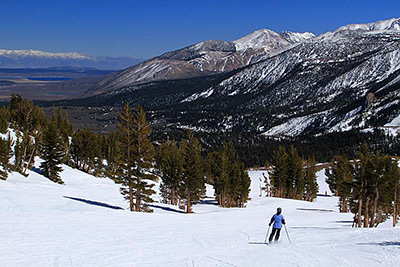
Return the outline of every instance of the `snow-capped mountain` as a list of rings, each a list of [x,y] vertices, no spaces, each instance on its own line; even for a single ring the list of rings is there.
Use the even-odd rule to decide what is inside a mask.
[[[311,33],[298,33],[284,32],[279,34],[267,29],[263,29],[254,32],[233,42],[216,40],[205,41],[174,51],[165,53],[159,56],[127,69],[117,74],[108,77],[95,88],[88,93],[91,94],[97,94],[114,90],[123,87],[148,82],[176,79],[181,79],[197,77],[229,71],[237,69],[259,61],[268,56],[273,52],[287,48],[291,45],[315,36]]]
[[[391,121],[400,114],[400,31],[398,18],[374,23],[345,26],[337,30],[303,42],[296,46],[266,60],[248,67],[226,79],[217,85],[194,94],[182,101],[189,102],[207,98],[210,103],[215,99],[219,101],[223,98],[230,102],[237,102],[237,107],[241,110],[262,111],[268,109],[274,110],[266,122],[261,119],[254,125],[259,129],[266,129],[265,135],[295,135],[316,131],[328,131],[347,130],[360,127],[379,126]],[[233,118],[232,125],[240,124],[242,117]]]
[[[392,19],[379,21],[377,22],[362,24],[350,24],[339,28],[337,31],[348,30],[355,31],[353,30],[370,31],[400,31],[400,18],[394,18]]]
[[[125,101],[142,104],[155,111],[152,115],[154,120],[179,127],[211,132],[233,130],[262,133],[266,135],[280,135],[295,136],[305,134],[316,134],[360,128],[381,127],[394,127],[392,122],[400,116],[400,31],[397,26],[399,18],[374,23],[344,26],[334,31],[315,37],[306,33],[301,35],[289,33],[274,34],[268,31],[258,31],[252,34],[255,38],[245,38],[231,46],[229,42],[216,44],[200,44],[164,55],[164,58],[188,58],[187,64],[200,59],[195,55],[207,49],[213,52],[238,53],[237,43],[243,44],[274,44],[274,51],[253,63],[234,70],[216,75],[181,80],[171,79],[166,81],[137,84],[121,83],[120,88],[80,101],[96,105],[120,105]],[[259,35],[268,36],[271,42],[259,41]],[[128,76],[133,74],[128,70],[117,75]],[[293,45],[289,40],[301,40]],[[257,51],[257,49],[249,48],[243,51]]]
[[[122,57],[117,58],[94,56],[76,52],[62,53],[53,53],[35,50],[10,50],[0,49],[0,68],[38,68],[61,67],[86,67],[113,70],[123,69],[138,63],[143,60],[134,58]]]
[[[270,52],[286,47],[291,44],[303,41],[307,39],[315,37],[315,35],[311,33],[307,32],[303,33],[297,33],[285,31],[279,34],[273,31],[267,29],[258,30],[233,42],[235,45],[237,50],[240,51],[245,50],[250,48],[255,50],[257,49],[261,49],[267,52]]]

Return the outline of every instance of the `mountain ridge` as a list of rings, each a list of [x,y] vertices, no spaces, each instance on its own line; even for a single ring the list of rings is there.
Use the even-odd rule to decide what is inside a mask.
[[[106,70],[118,70],[123,69],[141,62],[144,59],[125,57],[111,57],[95,56],[77,52],[54,53],[31,49],[25,50],[14,50],[0,49],[0,68],[40,68],[63,67],[71,66],[72,67],[77,67],[94,68]]]
[[[257,62],[272,53],[306,39],[316,37],[311,33],[300,33],[284,32],[280,34],[268,29],[261,29],[243,37],[233,41],[209,40],[200,42],[177,50],[168,52],[131,67],[119,73],[108,76],[94,88],[88,91],[86,96],[90,96],[107,92],[126,86],[149,82],[173,79],[184,79],[210,75],[234,70],[248,65]]]

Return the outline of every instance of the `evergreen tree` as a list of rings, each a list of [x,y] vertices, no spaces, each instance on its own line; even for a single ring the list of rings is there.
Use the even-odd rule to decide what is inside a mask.
[[[157,155],[157,166],[160,171],[160,175],[162,179],[162,194],[165,200],[169,200],[172,205],[178,205],[178,194],[180,185],[182,181],[183,165],[183,160],[181,152],[175,142],[168,140],[160,146]]]
[[[400,190],[400,172],[398,162],[396,159],[392,164],[390,170],[390,175],[389,188],[391,188],[391,197],[390,199],[393,204],[392,212],[393,220],[393,226],[394,228],[397,224],[399,218],[400,200],[399,196]]]
[[[60,177],[59,174],[62,170],[61,164],[63,160],[64,155],[63,142],[62,138],[58,130],[57,126],[54,122],[49,124],[49,125],[45,132],[41,149],[41,156],[43,160],[41,167],[45,176],[51,180],[58,183],[62,184],[63,182]]]
[[[42,129],[46,128],[47,121],[45,116],[43,110],[33,104],[33,102],[24,99],[19,95],[13,95],[10,104],[9,109],[11,121],[11,127],[17,132],[17,138],[15,150],[15,165],[14,169],[24,175],[26,175],[26,170],[32,166],[34,162],[34,159],[38,152],[40,142],[41,142]]]
[[[355,165],[355,186],[353,189],[354,200],[357,202],[357,211],[356,213],[358,218],[357,225],[359,227],[361,227],[363,222],[362,215],[367,215],[364,218],[364,225],[365,227],[368,217],[368,211],[370,198],[367,194],[368,182],[372,175],[374,175],[374,168],[372,160],[372,156],[370,152],[367,144],[364,144],[361,148],[358,154],[359,161]],[[363,212],[364,209],[367,212]]]
[[[101,135],[97,135],[89,129],[78,129],[72,137],[71,142],[69,154],[70,153],[73,166],[77,168],[88,173],[99,174],[102,169],[102,155],[101,150],[102,146]]]
[[[288,167],[288,155],[284,147],[280,146],[274,153],[272,164],[273,164],[273,168],[270,174],[271,183],[272,189],[272,195],[278,197],[286,197],[288,192],[287,193]]]
[[[103,136],[104,139],[102,143],[103,143],[103,158],[106,160],[107,164],[104,171],[105,175],[112,178],[112,179],[116,179],[118,172],[118,135],[117,133],[112,131]]]
[[[313,156],[306,161],[306,167],[304,172],[305,188],[305,200],[308,201],[313,201],[316,197],[316,195],[318,191],[318,186],[316,172],[316,162]]]
[[[151,129],[146,120],[146,114],[144,110],[141,106],[137,106],[133,118],[133,152],[134,172],[135,180],[133,186],[135,190],[135,211],[153,211],[146,205],[154,200],[150,197],[156,192],[152,189],[155,184],[148,181],[154,181],[158,178],[149,171],[153,168],[154,156],[154,148],[149,139],[151,133]]]
[[[188,141],[182,141],[180,147],[182,151],[183,157],[183,178],[180,190],[180,196],[186,200],[186,213],[192,213],[192,202],[198,201],[205,192],[204,171],[202,164],[201,147],[199,141],[194,137],[194,133],[191,131],[188,132]]]
[[[4,105],[0,110],[0,133],[6,134],[4,133],[6,133],[9,126],[9,122],[11,118],[11,116],[9,110]]]
[[[120,115],[118,126],[119,135],[118,146],[118,156],[117,160],[119,167],[118,182],[121,183],[121,192],[129,201],[130,207],[130,211],[135,211],[134,200],[134,195],[133,191],[134,179],[133,175],[134,161],[134,139],[133,130],[134,116],[130,108],[129,103],[126,103]]]
[[[303,161],[299,156],[296,149],[292,146],[289,151],[288,156],[288,172],[286,182],[286,197],[290,198],[299,199],[303,199],[305,184],[303,172]]]
[[[348,203],[350,199],[352,193],[353,183],[353,168],[350,162],[346,156],[335,156],[332,161],[330,165],[331,167],[326,169],[325,173],[327,177],[328,177],[326,181],[328,184],[332,192],[334,192],[336,196],[339,196],[339,202],[340,212],[348,212]]]
[[[9,133],[8,136],[6,140],[1,138],[0,139],[0,168],[1,166],[0,173],[0,179],[6,180],[8,176],[8,172],[10,168],[9,163],[11,156],[12,152],[12,148],[11,137]]]

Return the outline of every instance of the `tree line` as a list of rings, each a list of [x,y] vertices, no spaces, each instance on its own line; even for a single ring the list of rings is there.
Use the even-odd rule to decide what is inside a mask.
[[[164,202],[174,205],[185,206],[185,212],[192,213],[192,205],[204,197],[206,181],[214,187],[216,199],[221,207],[243,207],[248,198],[250,180],[232,145],[227,145],[220,151],[215,151],[205,155],[200,142],[191,131],[179,142],[172,140],[167,140],[163,143],[151,142],[150,135],[152,130],[146,119],[146,114],[142,107],[138,106],[133,110],[127,102],[119,116],[118,131],[105,133],[96,133],[88,129],[73,130],[68,118],[68,114],[63,112],[59,107],[57,111],[53,106],[53,112],[49,120],[45,115],[42,109],[18,95],[13,95],[9,105],[1,107],[0,114],[0,131],[9,135],[4,138],[0,138],[0,176],[6,180],[9,171],[16,171],[26,176],[28,169],[32,169],[36,156],[40,156],[43,161],[39,167],[44,175],[54,182],[63,183],[60,174],[63,163],[96,176],[109,177],[119,184],[121,192],[129,203],[130,211],[138,211],[151,212],[152,195],[155,194],[154,186],[157,179],[161,179],[161,192]],[[10,136],[11,132],[15,133],[15,139]],[[223,172],[218,168],[223,165]]]
[[[358,152],[356,160],[349,160],[349,158],[343,155],[337,155],[331,160],[330,168],[326,169],[327,181],[331,189],[339,198],[339,206],[341,212],[353,212],[357,227],[375,227],[392,216],[393,220],[393,226],[396,226],[399,216],[399,212],[400,202],[399,198],[400,180],[400,172],[397,160],[389,156],[380,154],[379,152],[371,153],[367,144],[364,144]]]
[[[306,160],[302,160],[299,155],[296,148],[291,146],[288,151],[281,145],[274,153],[274,156],[272,162],[272,169],[270,173],[270,192],[272,196],[286,198],[296,199],[300,200],[313,201],[316,197],[318,191],[318,187],[316,173],[316,162],[314,158],[310,157]],[[266,180],[267,184],[268,180]]]

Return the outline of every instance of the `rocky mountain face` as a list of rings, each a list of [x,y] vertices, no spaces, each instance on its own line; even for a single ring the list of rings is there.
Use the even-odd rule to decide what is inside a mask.
[[[144,60],[140,59],[125,57],[114,58],[112,57],[107,57],[93,56],[75,52],[67,53],[52,53],[35,50],[10,50],[0,49],[0,68],[40,68],[63,67],[70,67],[93,68],[105,70],[118,70],[123,69],[136,64]]]
[[[150,112],[153,123],[208,132],[229,131],[251,132],[272,136],[294,136],[325,133],[359,128],[368,130],[372,127],[398,127],[400,121],[400,18],[373,23],[349,25],[313,38],[307,38],[291,33],[272,34],[267,31],[259,31],[252,34],[254,38],[242,38],[232,43],[211,41],[168,53],[133,68],[143,67],[152,62],[162,61],[166,58],[170,61],[183,61],[201,72],[213,73],[207,69],[211,62],[198,55],[207,52],[232,54],[260,50],[269,51],[253,63],[240,68],[229,67],[223,64],[227,71],[216,75],[193,78],[158,81],[136,84],[127,78],[118,88],[99,95],[79,100],[76,104],[101,105],[122,105],[124,101],[143,104]],[[132,68],[117,75],[128,74]],[[270,39],[259,37],[265,33]],[[219,56],[216,61],[227,60]],[[253,62],[251,56],[247,62]]]
[[[230,117],[229,124],[224,118],[219,124],[233,126],[240,125],[245,121],[246,127],[252,124],[252,130],[257,129],[267,135],[295,135],[347,130],[354,128],[363,128],[375,126],[382,126],[397,118],[400,114],[400,18],[375,23],[346,26],[312,39],[304,41],[292,48],[261,62],[251,65],[220,83],[190,96],[182,101],[196,103],[196,101],[208,99],[209,105],[220,106],[221,99],[225,99],[224,103],[234,103],[238,110],[241,110],[243,115]],[[244,114],[260,113],[268,117],[258,116],[251,118],[249,123]]]
[[[214,40],[205,41],[176,51],[168,52],[125,70],[117,74],[108,77],[87,93],[87,95],[94,95],[115,90],[122,87],[135,85],[150,82],[175,79],[184,79],[210,75],[234,70],[259,61],[273,52],[285,49],[294,44],[315,36],[311,33],[298,33],[284,32],[279,34],[267,29],[263,29],[252,33],[233,42]]]

